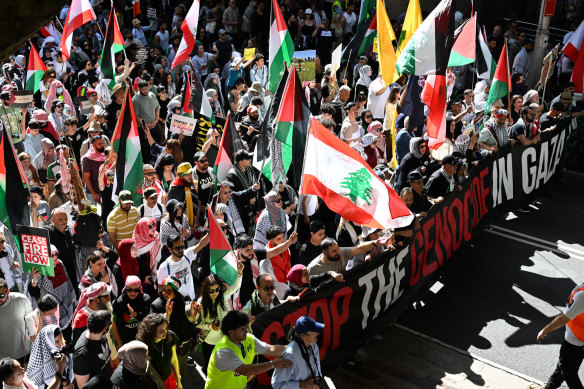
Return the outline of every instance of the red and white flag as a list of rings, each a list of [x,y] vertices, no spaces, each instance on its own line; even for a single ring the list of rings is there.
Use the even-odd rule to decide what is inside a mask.
[[[404,227],[410,225],[413,220],[413,215],[394,190],[381,180],[357,151],[353,149],[320,124],[314,117],[311,122],[307,141],[301,194],[312,194],[322,198],[330,209],[348,220],[364,226],[382,229]]]
[[[171,69],[177,66],[183,62],[189,59],[189,54],[193,51],[195,43],[198,23],[200,4],[200,0],[194,0],[194,1],[185,18],[181,26],[183,34],[177,53],[171,65]]]
[[[50,36],[52,36],[55,40],[58,46],[60,44],[61,40],[61,32],[57,29],[52,21],[50,23],[42,28],[41,27],[40,33],[46,38]]]
[[[579,93],[583,93],[584,85],[584,43],[584,20],[566,44],[563,49],[564,54],[574,63],[574,67],[571,80],[575,85],[575,92]]]
[[[83,25],[93,20],[96,20],[96,16],[90,4],[89,0],[73,0],[70,7],[64,26],[63,34],[63,38],[60,43],[59,47],[61,51],[64,60],[68,60],[71,55],[72,40],[74,31]]]
[[[426,77],[425,84],[421,94],[421,98],[424,103],[429,109],[429,113],[426,126],[429,139],[428,146],[433,149],[438,149],[443,143],[446,136],[446,119],[445,121],[447,102],[447,97],[446,76],[442,75],[431,75]]]

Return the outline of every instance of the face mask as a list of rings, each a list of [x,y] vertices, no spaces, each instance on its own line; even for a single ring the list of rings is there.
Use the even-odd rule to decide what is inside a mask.
[[[63,88],[58,88],[56,89],[57,93],[61,93],[60,94],[63,92]]]

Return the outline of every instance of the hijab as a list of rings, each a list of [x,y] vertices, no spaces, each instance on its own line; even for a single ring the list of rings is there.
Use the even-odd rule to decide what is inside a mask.
[[[422,158],[423,155],[420,151],[420,145],[424,142],[423,138],[419,137],[414,137],[412,138],[411,138],[409,146],[410,152],[414,157],[418,159]]]
[[[152,233],[149,227],[152,223],[156,226],[156,220],[153,218],[143,218],[138,221],[134,230],[133,236],[138,248],[138,256],[148,252],[150,255],[150,270],[152,274],[156,274],[156,267],[161,258],[161,249],[162,247],[159,234],[156,230]]]
[[[297,264],[292,267],[288,273],[286,277],[289,283],[292,283],[300,287],[304,286],[303,282],[302,281],[302,276],[305,265],[301,264]]]
[[[118,351],[118,355],[123,364],[123,368],[136,375],[142,376],[147,374],[148,365],[149,365],[147,357],[148,346],[144,343],[138,340],[134,340],[122,346]]]
[[[274,202],[279,193],[272,190],[264,197],[265,205],[266,203],[266,208],[269,214],[272,224],[279,225],[281,220],[281,214],[282,210],[281,208],[277,208]]]
[[[49,153],[50,149],[55,147],[52,141],[47,138],[41,139],[41,152],[35,156],[33,165],[38,169],[47,170],[49,165],[57,160],[56,153]]]
[[[49,91],[49,95],[45,103],[45,112],[51,112],[51,106],[53,101],[58,98],[62,100],[70,109],[70,115],[76,118],[76,112],[70,94],[61,82],[56,79],[51,85]],[[57,88],[62,88],[61,96],[57,97]]]
[[[120,268],[122,274],[122,278],[125,280],[128,276],[137,275],[139,274],[139,266],[136,258],[131,258],[131,246],[135,243],[134,239],[123,239],[118,245],[118,251],[119,257],[116,263]]]
[[[372,81],[370,77],[371,67],[368,65],[364,65],[359,69],[359,73],[360,77],[356,85],[363,85],[367,87],[369,87]]]
[[[469,146],[471,142],[469,135],[465,134],[461,134],[456,138],[454,147],[454,151],[459,153],[463,155],[466,155]]]
[[[46,388],[52,382],[57,370],[57,366],[52,355],[53,351],[59,350],[55,343],[55,332],[59,327],[53,324],[43,327],[32,346],[29,363],[27,369],[27,376],[33,383],[40,387],[44,384]],[[72,382],[73,378],[72,359],[66,354],[67,361],[65,378]]]

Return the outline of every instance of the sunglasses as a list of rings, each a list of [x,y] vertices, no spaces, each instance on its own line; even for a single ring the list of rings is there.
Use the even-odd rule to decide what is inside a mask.
[[[59,256],[59,254],[57,251],[56,253],[52,253],[52,257],[54,258]]]
[[[127,288],[126,291],[129,293],[139,293],[140,289],[131,289]]]
[[[276,203],[281,203],[282,201],[282,199],[277,199],[272,202]]]
[[[263,290],[267,292],[268,291],[272,290],[272,291],[276,289],[276,286],[272,285],[274,286],[266,287],[262,287]]]
[[[155,172],[145,172],[144,174],[148,176],[151,176],[155,174]]]
[[[365,115],[365,118],[372,118],[372,115]]]
[[[148,227],[151,228],[156,228],[157,226],[157,225],[153,223],[154,224],[149,224]]]
[[[210,289],[208,290],[209,294],[218,293],[219,293],[219,288],[214,288],[216,289]]]
[[[185,246],[184,245],[180,245],[180,246],[173,247],[173,250],[179,251],[184,250]]]
[[[6,240],[4,239],[0,239],[0,244],[4,244]]]
[[[200,163],[207,163],[208,161],[208,159],[203,160],[197,161]]]

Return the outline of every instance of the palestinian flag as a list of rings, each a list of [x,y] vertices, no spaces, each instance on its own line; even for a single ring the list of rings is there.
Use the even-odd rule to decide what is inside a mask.
[[[4,127],[0,132],[0,221],[7,226],[8,229],[14,231],[17,224],[24,225],[28,225],[29,213],[27,199],[29,194],[27,180],[14,148],[7,129]]]
[[[306,150],[306,158],[303,179],[300,194],[312,194],[321,198],[331,210],[348,220],[364,226],[382,229],[405,227],[410,225],[414,217],[395,191],[379,178],[359,153],[322,126],[314,117],[310,123],[310,128]]]
[[[288,30],[283,16],[276,0],[272,0],[272,5],[269,48],[269,81],[268,88],[272,93],[276,91],[279,81],[284,73],[284,69],[291,64],[294,53],[294,43]]]
[[[402,51],[405,47],[414,33],[423,22],[419,0],[410,0],[400,35],[398,46],[398,53]]]
[[[203,115],[211,119],[212,123],[215,124],[216,120],[211,106],[208,98],[206,94],[202,83],[200,79],[196,73],[191,73],[191,91],[190,108],[194,111],[198,112]]]
[[[115,85],[115,57],[117,53],[124,50],[124,39],[119,28],[116,16],[115,10],[112,6],[110,12],[106,34],[103,44],[103,47],[100,62],[100,68],[105,80],[109,80],[108,85],[111,91]]]
[[[485,79],[493,79],[495,70],[497,65],[487,45],[484,32],[477,26],[477,31],[476,36],[477,40],[476,45],[476,70],[478,78]]]
[[[244,149],[243,143],[235,127],[235,124],[229,113],[226,120],[225,127],[223,132],[218,154],[213,169],[217,182],[220,182],[226,179],[228,171],[235,164],[234,155],[238,150]]]
[[[359,21],[358,19],[357,29],[359,29],[365,22],[366,24],[367,18],[368,18],[374,14],[375,14],[376,0],[362,0],[361,3],[359,14]]]
[[[383,0],[377,0],[378,33],[379,47],[383,48],[378,54],[380,72],[385,86],[391,85],[399,76],[395,65],[397,57],[393,48],[393,43],[396,39],[394,32],[385,8]]]
[[[353,38],[343,50],[341,56],[343,61],[347,61],[350,65],[352,63],[370,47],[373,45],[374,40],[377,36],[377,19],[376,14],[372,14],[366,21],[357,31]]]
[[[134,195],[134,204],[139,204],[141,200],[141,196],[138,192],[143,182],[143,162],[137,123],[129,87],[127,89],[126,96],[112,138],[113,149],[117,153],[116,172],[114,180],[113,195],[113,199],[117,199],[119,192],[123,190],[128,190]]]
[[[29,56],[25,89],[28,90],[32,90],[34,95],[39,89],[39,84],[46,70],[46,67],[44,63],[41,59],[38,52],[32,43],[31,44],[29,40],[30,45],[30,49]]]
[[[574,63],[574,68],[572,74],[571,80],[575,85],[575,93],[582,93],[584,88],[584,37],[584,23],[583,21],[571,37],[562,50],[565,55]]]
[[[219,226],[211,210],[211,207],[207,207],[209,235],[210,263],[210,270],[228,284],[233,285],[237,278],[237,261],[233,253],[230,245],[223,232]]]
[[[289,73],[287,67],[283,76],[279,83],[276,91],[272,97],[262,124],[262,128],[258,136],[255,148],[254,155],[253,166],[259,171],[272,183],[271,174],[271,146],[273,130],[272,126],[276,118],[286,84]]]
[[[405,74],[425,75],[436,74],[445,75],[448,62],[454,41],[454,17],[455,11],[452,6],[453,0],[442,0],[415,32],[400,54],[396,64],[400,74],[407,73]]]
[[[476,58],[476,34],[477,30],[476,21],[476,16],[473,15],[454,32],[454,42],[447,67],[461,66],[475,62]]]
[[[508,61],[507,47],[505,42],[495,72],[493,81],[490,88],[488,97],[486,102],[485,111],[489,111],[493,102],[506,96],[507,96],[510,90],[511,83],[511,79]]]
[[[281,161],[286,175],[292,164],[292,187],[298,188],[301,180],[307,131],[311,113],[308,107],[304,91],[301,85],[298,75],[294,66],[292,65],[282,97],[281,103],[279,107],[274,126],[274,137],[276,141],[281,142],[282,146],[281,151]],[[274,174],[275,168],[274,157],[278,158],[279,155],[272,150],[272,179],[274,183],[279,178]]]
[[[190,70],[186,75],[185,86],[184,91],[182,97],[182,109],[184,116],[193,117],[192,90],[192,73]]]

